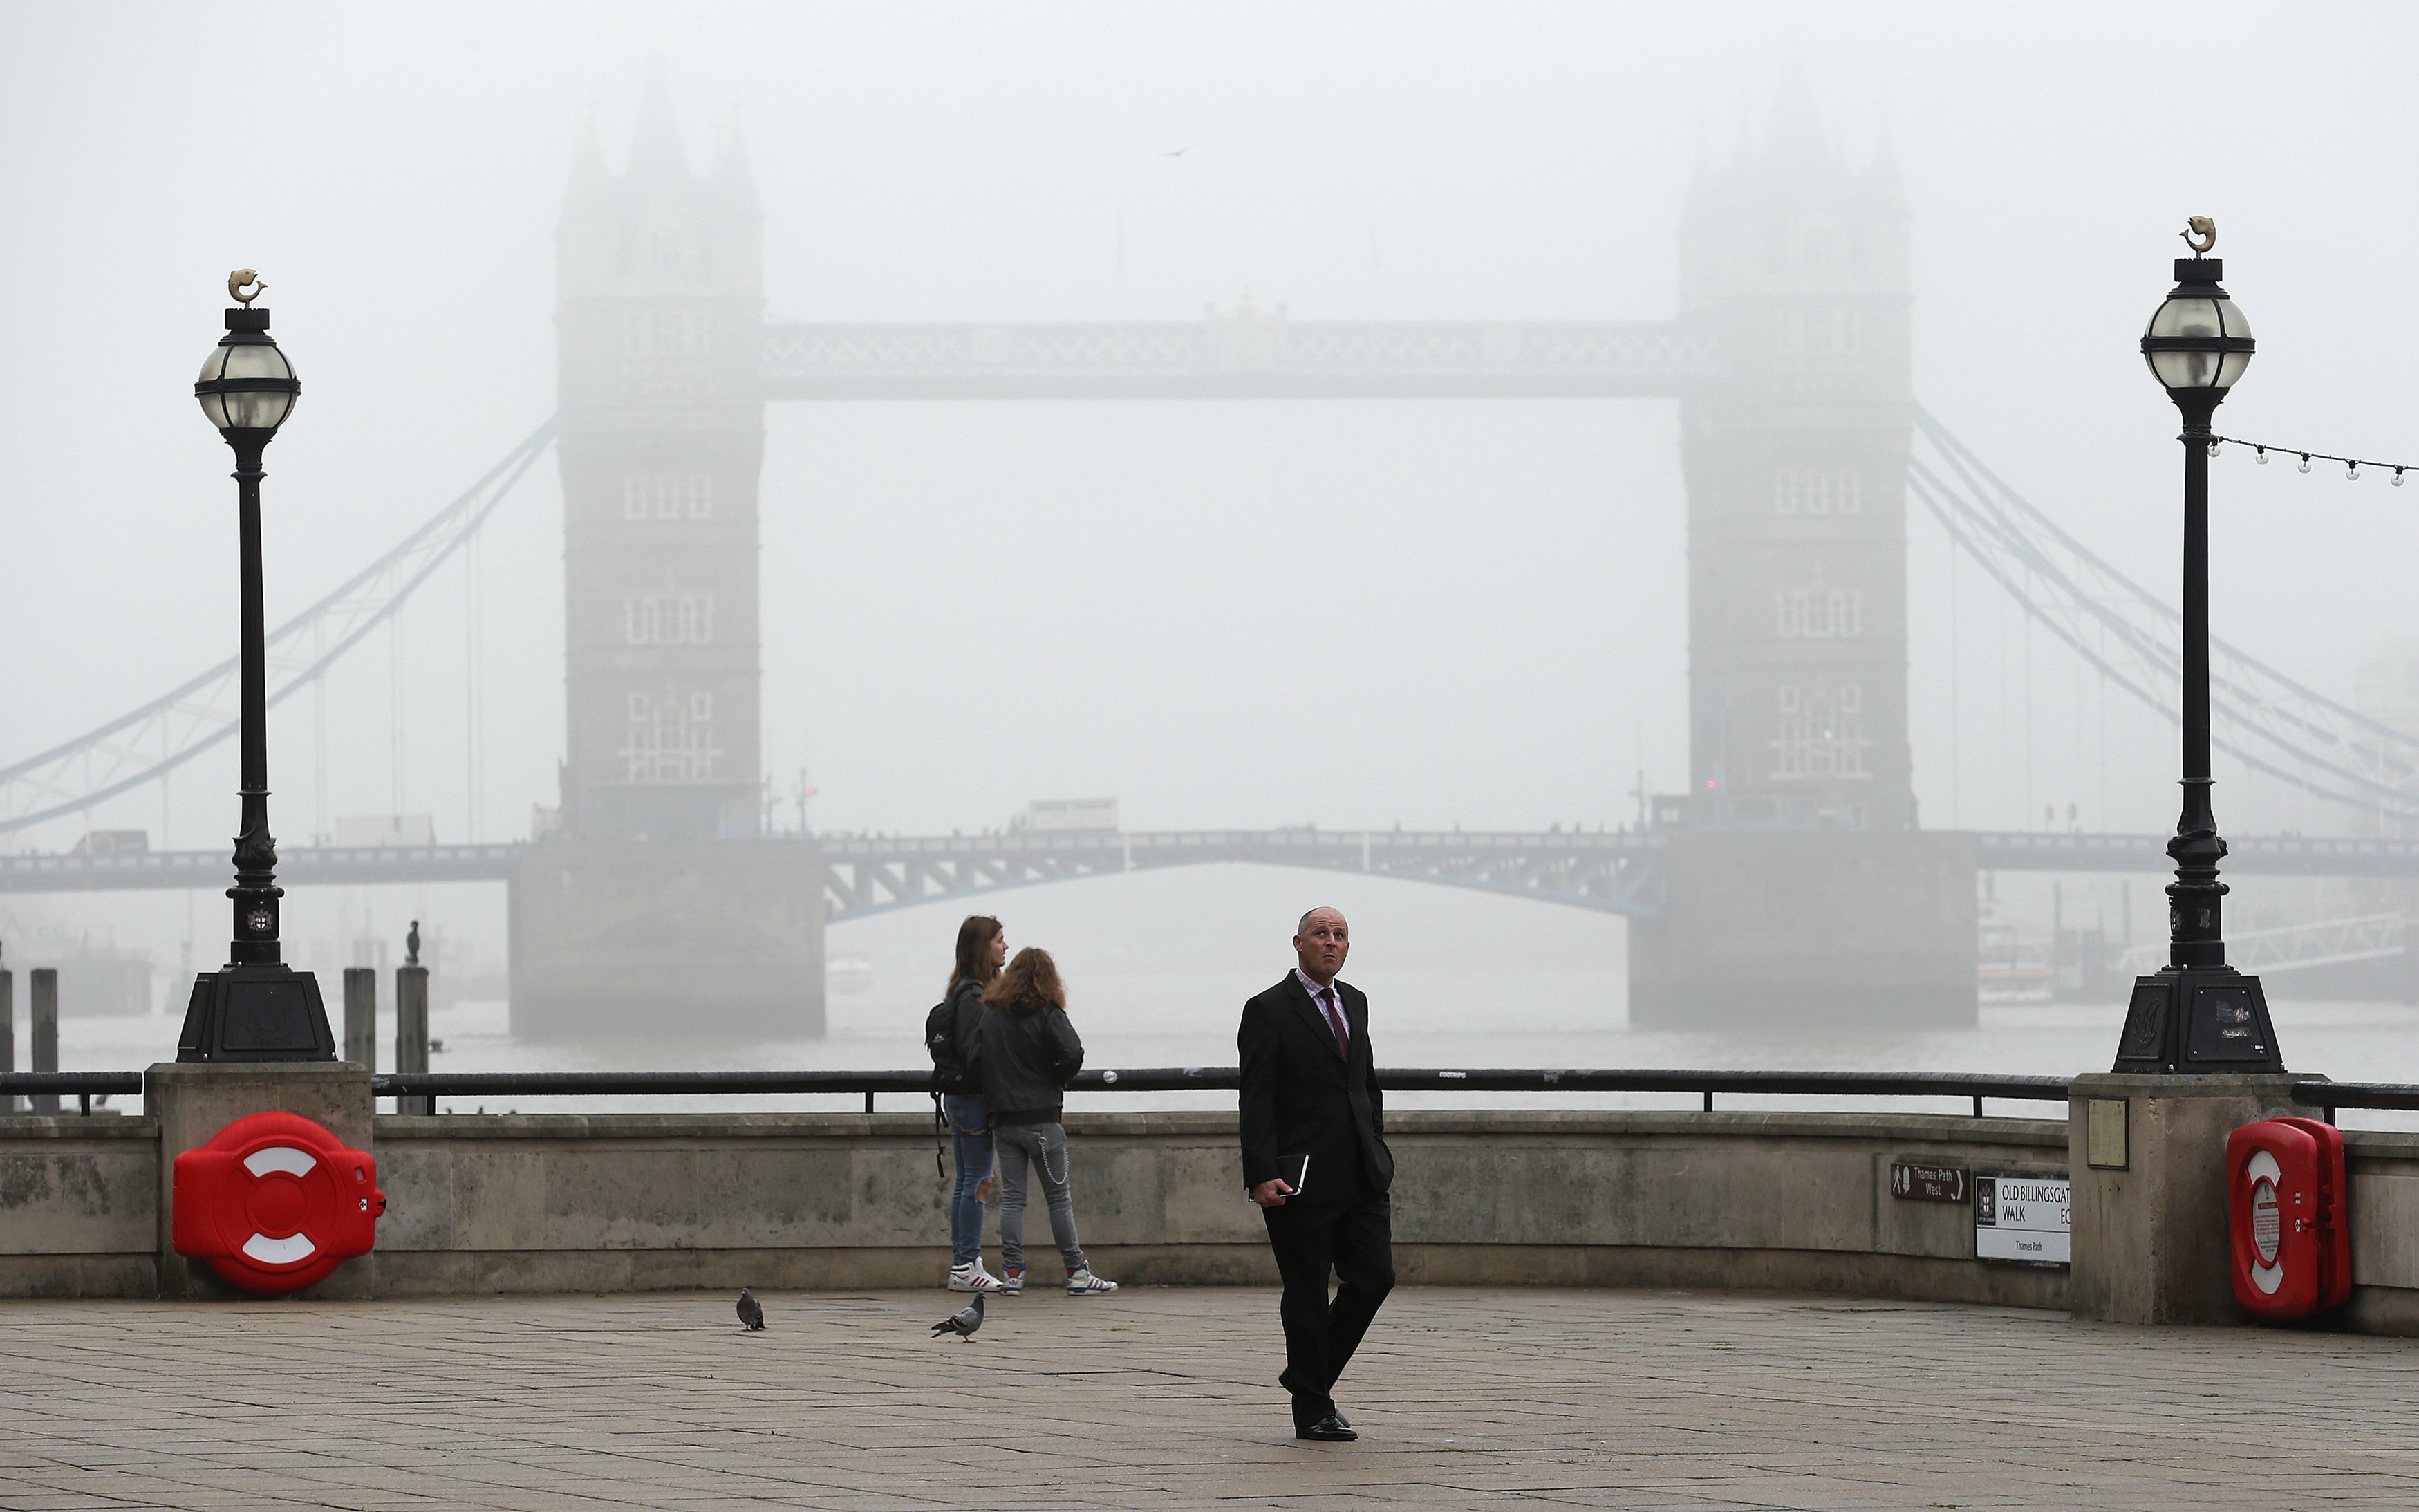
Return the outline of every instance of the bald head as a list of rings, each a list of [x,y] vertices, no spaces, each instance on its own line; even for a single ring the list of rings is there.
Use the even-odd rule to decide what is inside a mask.
[[[1348,927],[1340,910],[1324,906],[1311,909],[1301,918],[1294,942],[1302,973],[1322,986],[1332,982],[1349,952]]]

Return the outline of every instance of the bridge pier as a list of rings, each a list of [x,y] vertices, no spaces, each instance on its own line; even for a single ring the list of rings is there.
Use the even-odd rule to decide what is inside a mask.
[[[1637,1027],[1698,1028],[1820,1024],[1857,1027],[1890,1023],[1945,1026],[1970,1026],[1977,1018],[1977,925],[1975,844],[1969,834],[1903,830],[1674,831],[1665,852],[1667,898],[1660,915],[1632,920],[1629,949],[1629,1019]]]
[[[636,841],[557,839],[531,844],[508,887],[512,1029],[532,1037],[814,1038],[824,1032],[824,860],[813,840],[789,839],[750,841]]]

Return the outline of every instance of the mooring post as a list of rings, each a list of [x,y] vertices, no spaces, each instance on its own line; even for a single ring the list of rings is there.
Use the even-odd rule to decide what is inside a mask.
[[[58,987],[56,968],[35,968],[30,975],[30,1070],[36,1072],[58,1072]],[[31,1097],[31,1110],[39,1114],[57,1114],[61,1108],[56,1093],[40,1093]]]
[[[374,967],[346,967],[343,972],[344,1034],[343,1059],[375,1072],[376,975]]]
[[[396,1072],[406,1073],[428,1071],[428,968],[421,965],[403,965],[395,970],[395,996],[397,1007]],[[434,1113],[434,1098],[426,1095],[399,1096],[396,1108],[399,1113],[428,1114]]]

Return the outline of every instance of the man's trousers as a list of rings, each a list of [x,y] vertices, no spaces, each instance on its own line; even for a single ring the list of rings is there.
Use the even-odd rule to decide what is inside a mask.
[[[1304,1205],[1299,1197],[1282,1206],[1262,1210],[1283,1284],[1281,1315],[1287,1344],[1287,1365],[1279,1381],[1292,1395],[1296,1426],[1304,1427],[1335,1410],[1332,1391],[1394,1283],[1389,1198],[1381,1193],[1318,1206]],[[1328,1289],[1331,1272],[1338,1284],[1332,1300]]]

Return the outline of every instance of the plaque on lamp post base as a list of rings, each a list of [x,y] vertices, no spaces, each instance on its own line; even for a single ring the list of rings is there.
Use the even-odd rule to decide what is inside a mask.
[[[2284,1071],[2259,979],[2226,966],[2169,967],[2135,980],[2113,1072],[2140,1074],[2278,1073]]]
[[[241,964],[196,976],[177,1047],[178,1062],[294,1061],[332,1061],[336,1058],[334,1039],[315,976],[280,964]]]

